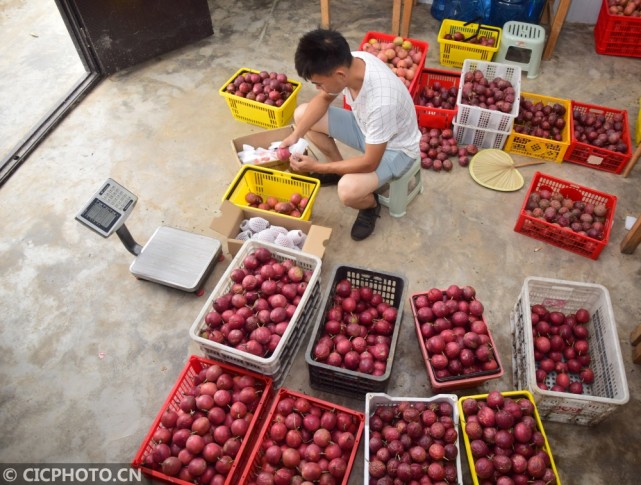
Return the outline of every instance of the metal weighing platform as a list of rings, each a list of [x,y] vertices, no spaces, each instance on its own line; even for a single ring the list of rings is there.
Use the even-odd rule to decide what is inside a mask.
[[[116,232],[121,241],[130,253],[137,257],[130,266],[131,273],[138,278],[154,282],[185,291],[191,292],[199,289],[214,267],[223,250],[219,240],[167,226],[159,227],[144,246],[139,245],[133,238],[124,223],[131,213],[137,201],[137,197],[112,179],[108,179],[76,215],[76,219],[105,238]]]

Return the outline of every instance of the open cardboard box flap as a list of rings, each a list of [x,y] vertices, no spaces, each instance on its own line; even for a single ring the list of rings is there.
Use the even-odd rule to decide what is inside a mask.
[[[235,256],[244,242],[234,238],[240,231],[240,225],[243,220],[255,217],[261,217],[267,220],[270,224],[284,227],[289,230],[300,230],[307,235],[302,251],[315,255],[322,259],[325,251],[325,247],[331,235],[332,229],[324,226],[314,225],[309,221],[297,220],[283,217],[276,213],[272,214],[267,214],[263,211],[254,210],[250,207],[242,208],[227,200],[223,200],[218,215],[212,221],[210,225],[212,229],[226,238],[230,255]]]

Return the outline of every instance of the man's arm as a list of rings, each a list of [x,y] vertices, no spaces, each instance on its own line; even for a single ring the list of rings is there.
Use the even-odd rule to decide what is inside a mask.
[[[313,126],[326,114],[331,104],[337,96],[335,95],[330,95],[324,92],[319,92],[310,101],[301,120],[296,125],[293,134],[288,137],[294,139],[293,143],[299,139],[304,137],[311,128]]]
[[[290,164],[294,170],[304,172],[327,173],[333,173],[341,175],[352,173],[369,173],[375,171],[378,167],[385,151],[387,143],[381,144],[366,144],[365,150],[364,154],[343,160],[337,161],[320,162],[307,156],[301,155],[291,155]]]

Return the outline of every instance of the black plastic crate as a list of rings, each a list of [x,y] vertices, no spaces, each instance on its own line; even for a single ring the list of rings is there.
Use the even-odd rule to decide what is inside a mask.
[[[366,393],[386,391],[391,375],[394,356],[403,317],[403,310],[407,285],[406,279],[401,275],[383,272],[357,267],[341,265],[336,265],[331,274],[330,281],[326,288],[311,336],[308,345],[305,356],[308,367],[311,388],[351,397],[363,398]],[[336,283],[344,279],[349,280],[353,287],[369,286],[375,293],[380,293],[384,301],[397,309],[397,317],[394,327],[386,369],[384,374],[380,376],[375,376],[360,372],[329,365],[313,359],[313,350],[321,335],[327,312],[331,308],[335,292]]]

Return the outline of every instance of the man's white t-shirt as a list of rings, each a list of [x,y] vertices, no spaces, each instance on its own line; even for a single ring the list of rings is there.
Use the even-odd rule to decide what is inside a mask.
[[[354,101],[348,88],[344,88],[345,101],[351,107],[358,125],[363,133],[367,144],[379,144],[387,142],[387,149],[400,150],[413,159],[420,155],[419,144],[421,136],[418,126],[414,104],[407,88],[386,63],[369,53],[361,51],[354,51],[352,55],[363,60],[366,64],[363,85]]]

